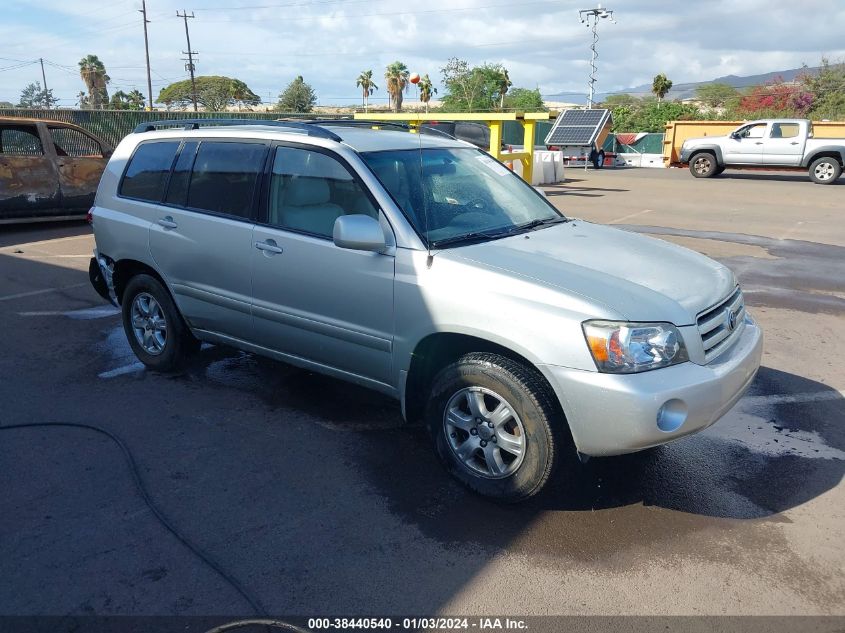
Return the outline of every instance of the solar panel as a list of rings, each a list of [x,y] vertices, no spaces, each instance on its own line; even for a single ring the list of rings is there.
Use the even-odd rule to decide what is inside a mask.
[[[590,109],[586,110],[566,110],[559,115],[545,140],[545,145],[592,145],[602,130],[610,119],[610,111],[606,109]]]

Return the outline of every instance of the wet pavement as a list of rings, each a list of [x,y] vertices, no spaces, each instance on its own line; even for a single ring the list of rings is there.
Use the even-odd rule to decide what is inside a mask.
[[[441,470],[424,431],[403,426],[397,403],[373,392],[234,350],[208,345],[184,372],[174,376],[148,373],[131,354],[115,311],[105,307],[86,282],[91,239],[81,224],[17,228],[0,233],[0,309],[5,349],[0,361],[0,425],[45,421],[94,424],[115,433],[131,449],[156,506],[272,613],[305,615],[464,614],[845,614],[845,489],[845,372],[841,360],[845,354],[845,222],[824,227],[843,190],[788,179],[728,178],[702,183],[677,170],[572,173],[571,187],[554,187],[551,200],[574,215],[673,240],[722,260],[738,272],[752,313],[767,333],[764,365],[748,395],[714,427],[673,444],[634,455],[565,463],[544,493],[520,506],[499,506],[468,493]],[[106,439],[80,429],[38,428],[0,432],[0,576],[0,614],[251,614],[242,596],[163,528],[138,495],[118,449]],[[737,212],[748,196],[749,219]]]

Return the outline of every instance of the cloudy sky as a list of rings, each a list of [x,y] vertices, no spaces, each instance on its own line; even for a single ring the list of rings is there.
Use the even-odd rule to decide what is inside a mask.
[[[195,12],[189,23],[193,50],[198,51],[197,73],[233,76],[245,81],[263,100],[273,99],[295,75],[301,74],[315,87],[321,104],[351,104],[361,101],[354,82],[361,69],[371,69],[381,78],[385,65],[399,58],[412,70],[439,80],[444,61],[453,55],[477,63],[503,63],[508,69],[515,86],[535,88],[557,101],[575,100],[587,90],[590,32],[578,20],[578,9],[594,7],[595,3],[558,0],[419,0],[415,2],[388,0],[147,0],[154,96],[164,85],[187,77],[181,57],[186,47],[183,21],[176,17],[177,8]],[[656,0],[619,0],[604,5],[615,10],[617,25],[605,20],[600,25],[598,92],[612,92],[646,83],[662,71],[677,83],[705,80],[729,74],[746,75],[817,64],[823,54],[835,59],[845,58],[845,3],[840,0],[710,0],[703,2]],[[98,54],[113,79],[109,91],[139,89],[146,93],[140,0],[3,0],[3,16],[0,26],[0,101],[17,102],[23,86],[42,77],[37,59],[44,58],[48,85],[63,106],[72,106],[83,87],[76,64],[86,54]],[[387,101],[383,87],[373,100]]]

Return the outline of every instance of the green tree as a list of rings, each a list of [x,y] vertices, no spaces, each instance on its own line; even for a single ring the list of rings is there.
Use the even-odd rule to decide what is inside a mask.
[[[374,92],[378,90],[378,86],[373,82],[373,71],[370,69],[361,72],[356,81],[356,86],[362,90],[362,101],[365,113],[368,109],[368,102],[369,98]]]
[[[654,77],[652,87],[652,92],[656,95],[658,103],[658,107],[659,109],[660,103],[667,93],[671,90],[673,83],[672,81],[668,79],[664,73],[660,73]]]
[[[715,82],[716,83],[708,83],[698,86],[695,91],[697,100],[710,108],[724,108],[732,104],[736,104],[740,97],[739,91],[735,88],[727,84]]]
[[[78,62],[80,76],[85,84],[88,93],[86,99],[86,106],[92,109],[103,109],[109,102],[109,97],[107,87],[110,80],[103,63],[96,55],[89,54]]]
[[[632,102],[620,105],[610,104],[609,106],[613,115],[613,124],[612,131],[617,132],[663,132],[668,121],[677,120],[695,120],[707,118],[696,105],[676,102],[665,102],[661,104],[654,98],[647,98],[643,99],[636,99]]]
[[[604,102],[600,105],[607,109],[624,106],[631,107],[640,103],[640,99],[627,93],[620,93],[618,94],[608,95]]]
[[[468,112],[477,111],[491,111],[499,107],[504,67],[497,64],[484,64],[480,66],[470,67],[466,60],[451,57],[441,71],[444,85],[447,91],[443,100],[446,111]]]
[[[437,88],[433,86],[433,84],[428,74],[425,74],[420,80],[418,85],[419,87],[420,99],[425,105],[425,110],[427,114],[429,111],[429,103],[432,97],[432,95],[437,93]]]
[[[279,101],[274,110],[281,112],[286,112],[305,113],[310,112],[317,101],[316,94],[310,85],[305,82],[302,76],[297,76],[286,88],[279,96]]]
[[[806,90],[813,94],[813,101],[810,113],[813,118],[820,119],[845,120],[845,62],[832,63],[826,58],[822,58],[818,72],[814,74],[806,72],[801,76],[801,82]]]
[[[112,95],[109,106],[113,110],[144,110],[145,96],[136,89],[127,94],[123,90],[119,90]]]
[[[44,92],[39,81],[26,86],[21,93],[18,107],[33,109],[42,109],[52,107],[58,103],[58,99],[54,98],[51,89]]]
[[[0,101],[0,108],[5,109],[11,109],[15,107],[11,102],[5,101]]]
[[[216,112],[225,111],[227,107],[237,104],[256,105],[262,101],[243,81],[223,76],[201,76],[195,78],[198,104],[202,105],[205,110]],[[165,104],[167,108],[183,108],[192,103],[192,86],[190,80],[184,80],[169,85],[161,90],[156,101]]]
[[[407,89],[409,81],[410,73],[406,65],[398,60],[386,66],[385,72],[386,88],[389,94],[390,98],[391,109],[396,112],[401,112],[403,100],[403,96]]]
[[[538,88],[533,90],[524,88],[513,88],[503,101],[503,104],[507,110],[513,110],[523,112],[538,112],[546,110],[543,99]]]
[[[134,110],[144,110],[146,102],[146,96],[138,90],[134,89],[128,94],[127,98],[129,103],[129,109]]]

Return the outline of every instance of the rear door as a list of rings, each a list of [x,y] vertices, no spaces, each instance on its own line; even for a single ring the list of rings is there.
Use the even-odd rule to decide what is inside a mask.
[[[163,204],[155,210],[150,231],[150,248],[152,256],[171,288],[182,313],[192,327],[238,339],[249,339],[252,333],[250,266],[256,195],[259,176],[263,172],[268,146],[261,142],[214,139],[185,142],[176,161]]]
[[[777,166],[799,166],[803,156],[806,133],[803,125],[795,121],[773,121],[763,147],[763,164]]]
[[[256,342],[265,347],[383,383],[389,383],[393,332],[393,305],[394,255],[343,249],[335,246],[331,237],[335,220],[343,214],[366,214],[380,220],[392,243],[392,232],[365,187],[346,164],[331,153],[304,147],[280,146],[275,149],[262,222],[256,225],[252,250],[253,306]]]
[[[102,174],[107,163],[106,150],[99,141],[81,130],[70,127],[48,125],[47,128],[52,146],[56,154],[59,183],[62,194],[62,207],[69,212],[76,211],[87,211],[93,204],[95,194]]]
[[[724,149],[724,160],[728,164],[760,165],[763,160],[763,151],[764,139],[768,136],[769,124],[762,122],[747,125],[737,130],[737,135],[727,137]]]
[[[61,198],[57,168],[51,154],[45,151],[45,146],[40,125],[36,123],[0,123],[0,221],[42,216],[60,214]]]

